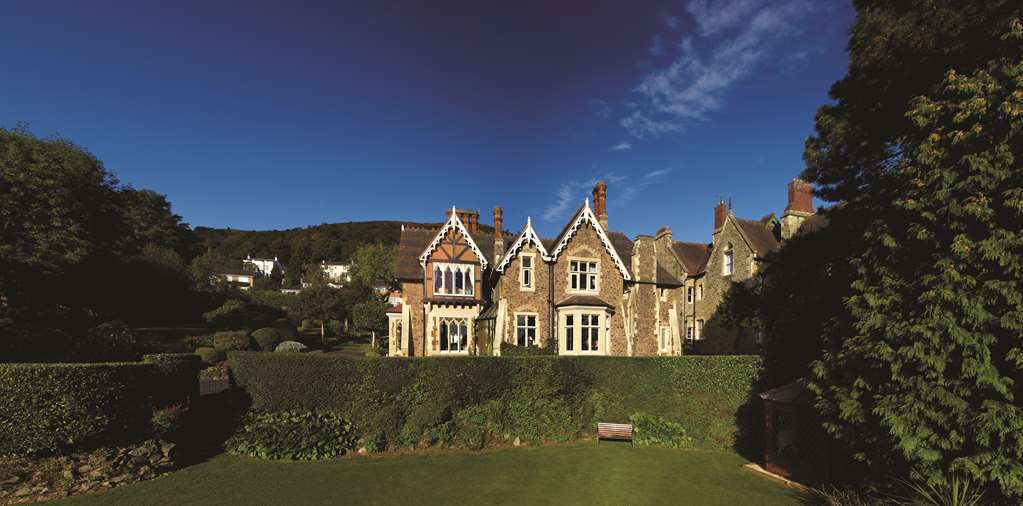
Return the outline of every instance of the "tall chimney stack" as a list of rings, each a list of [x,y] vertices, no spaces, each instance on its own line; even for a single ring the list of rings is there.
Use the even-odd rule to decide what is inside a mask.
[[[714,211],[714,231],[719,230],[723,225],[727,216],[728,210],[728,205],[722,200],[715,205]]]
[[[788,186],[788,194],[787,205],[780,219],[781,225],[781,237],[786,240],[794,236],[808,217],[812,216],[815,212],[813,206],[813,192],[812,185],[805,181],[798,179],[793,179]]]
[[[494,238],[495,243],[494,246],[495,258],[499,259],[503,257],[505,249],[503,238],[503,209],[499,206],[495,206],[493,210]]]
[[[607,185],[602,179],[595,184],[592,193],[594,206],[593,211],[603,229],[607,232],[608,226],[606,206],[606,199]]]

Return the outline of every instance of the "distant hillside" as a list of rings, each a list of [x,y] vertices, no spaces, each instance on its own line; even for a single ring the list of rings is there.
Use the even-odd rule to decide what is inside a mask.
[[[213,228],[199,226],[194,229],[203,243],[204,251],[213,251],[228,258],[244,258],[248,255],[265,258],[278,257],[283,264],[301,265],[322,260],[335,261],[348,261],[360,245],[378,243],[397,245],[400,238],[401,224],[409,222],[389,221],[368,221],[327,224],[283,230],[253,231]],[[488,231],[493,229],[480,223],[480,228]],[[421,226],[439,226],[439,224],[415,224]]]

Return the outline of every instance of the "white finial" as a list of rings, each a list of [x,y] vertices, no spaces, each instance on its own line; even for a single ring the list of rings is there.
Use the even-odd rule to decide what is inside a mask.
[[[589,208],[589,201],[588,197],[586,198],[585,199],[585,206],[588,210]]]
[[[401,231],[404,231],[405,229],[405,225],[403,224],[401,224]]]
[[[527,226],[531,227],[531,216],[527,216]]]

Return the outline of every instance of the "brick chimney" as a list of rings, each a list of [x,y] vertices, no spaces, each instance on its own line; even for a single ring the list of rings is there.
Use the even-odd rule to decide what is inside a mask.
[[[606,200],[607,184],[602,180],[597,182],[592,191],[593,201],[593,211],[603,229],[607,232],[608,226],[606,206]]]
[[[814,214],[813,201],[813,192],[812,185],[800,179],[793,179],[788,186],[788,198],[787,205],[780,219],[781,225],[781,233],[782,239],[787,240],[794,236],[807,218]]]
[[[728,210],[728,205],[722,200],[715,205],[714,210],[714,231],[719,230],[723,225],[727,216]]]
[[[478,222],[479,212],[472,210],[454,209],[448,209],[446,215],[449,219],[453,210],[456,212],[459,219],[470,233],[475,234],[478,230]]]
[[[505,247],[503,236],[503,209],[499,206],[495,206],[493,210],[494,236],[494,250],[496,259],[500,259],[504,255]]]

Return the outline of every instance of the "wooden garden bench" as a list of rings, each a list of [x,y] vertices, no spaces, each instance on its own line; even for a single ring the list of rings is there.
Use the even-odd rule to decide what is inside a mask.
[[[626,441],[633,442],[633,424],[627,424],[605,423],[602,422],[597,424],[597,445],[601,439]]]

